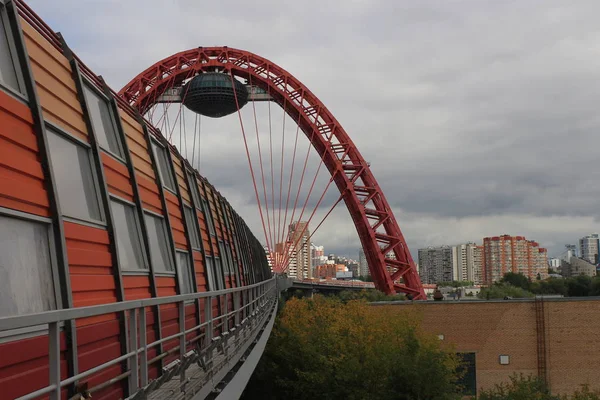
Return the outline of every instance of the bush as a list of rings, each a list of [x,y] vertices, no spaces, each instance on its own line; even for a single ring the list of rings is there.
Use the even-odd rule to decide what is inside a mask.
[[[539,378],[531,376],[526,377],[522,374],[518,375],[514,375],[510,377],[510,382],[497,385],[492,389],[480,392],[478,400],[600,400],[600,391],[591,391],[588,386],[583,385],[582,388],[571,395],[557,396],[551,394],[547,387]]]

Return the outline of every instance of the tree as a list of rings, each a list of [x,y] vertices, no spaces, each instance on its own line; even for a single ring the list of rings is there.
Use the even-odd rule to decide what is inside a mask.
[[[457,376],[458,358],[451,349],[444,348],[438,338],[421,330],[414,310],[400,310],[393,308],[369,306],[365,301],[349,301],[345,303],[336,298],[316,295],[311,299],[292,299],[288,301],[278,317],[266,349],[256,370],[244,393],[244,399],[348,399],[352,400],[391,399],[455,400],[461,398],[457,393]]]
[[[506,297],[517,298],[526,298],[533,297],[533,293],[530,292],[519,287],[514,286],[508,283],[503,282],[501,283],[497,283],[487,288],[482,289],[478,295],[479,298],[484,299],[502,299]]]
[[[568,294],[570,297],[574,297],[589,296],[590,291],[591,287],[592,281],[591,277],[584,275],[580,275],[575,277],[567,279],[567,284]]]
[[[510,272],[505,274],[500,282],[507,283],[525,290],[529,290],[531,282],[524,274]]]

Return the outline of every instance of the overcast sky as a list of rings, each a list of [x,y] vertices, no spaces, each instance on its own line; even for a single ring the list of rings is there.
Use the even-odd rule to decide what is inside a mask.
[[[116,91],[149,65],[176,52],[194,47],[226,45],[251,51],[273,61],[293,74],[321,99],[349,133],[371,166],[393,209],[414,256],[420,247],[482,240],[484,236],[504,234],[523,235],[549,248],[550,255],[560,254],[565,243],[575,243],[579,237],[599,230],[600,174],[598,167],[600,115],[597,110],[600,93],[600,2],[555,0],[453,1],[402,0],[284,1],[179,1],[33,0],[27,1],[54,30],[62,32],[71,48]],[[264,238],[254,199],[238,121],[231,117],[216,121],[206,121],[202,133],[200,169],[253,227],[257,237]],[[359,243],[350,219],[342,203],[312,239],[327,250],[357,258]],[[269,129],[265,103],[257,105],[261,136]],[[245,107],[246,130],[252,132],[251,104]],[[327,211],[338,194],[327,195],[322,212]],[[271,110],[281,136],[281,111]],[[292,121],[287,122],[286,138],[293,138]],[[307,140],[302,136],[299,146],[305,155]],[[318,179],[322,187],[327,177]]]

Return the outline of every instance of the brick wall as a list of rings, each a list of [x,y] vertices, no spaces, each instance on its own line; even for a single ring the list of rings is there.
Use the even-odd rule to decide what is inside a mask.
[[[534,300],[510,301],[400,303],[386,306],[395,308],[400,312],[409,308],[416,309],[422,320],[422,326],[426,331],[442,336],[445,343],[453,346],[457,352],[476,352],[477,391],[488,388],[509,378],[514,373],[538,375],[536,309]],[[571,393],[583,384],[589,384],[590,388],[600,389],[600,341],[597,336],[600,331],[600,298],[581,298],[577,299],[548,299],[544,301],[544,335],[546,343],[547,376],[552,392],[556,394]],[[509,355],[510,365],[500,365],[499,355]]]

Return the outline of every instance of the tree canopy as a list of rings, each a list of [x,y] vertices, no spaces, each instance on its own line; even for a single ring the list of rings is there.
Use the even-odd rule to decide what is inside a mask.
[[[316,296],[312,299],[301,299],[293,298],[286,302],[279,316],[264,354],[244,394],[244,399],[339,399],[372,400],[398,399],[449,400],[459,399],[457,383],[459,359],[452,350],[443,348],[438,338],[421,330],[416,315],[410,310],[401,312],[384,307],[369,306],[365,301],[352,300],[345,303],[337,298]]]

